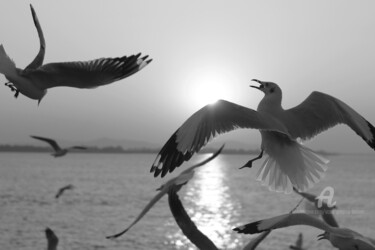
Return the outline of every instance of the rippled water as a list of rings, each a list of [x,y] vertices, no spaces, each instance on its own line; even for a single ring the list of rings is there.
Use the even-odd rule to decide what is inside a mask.
[[[135,226],[125,235],[116,240],[107,240],[104,236],[118,232],[128,226],[148,202],[156,194],[155,189],[171,177],[154,179],[148,171],[155,156],[150,154],[70,154],[65,157],[54,159],[47,154],[29,153],[1,153],[0,158],[0,249],[45,249],[44,229],[48,226],[59,236],[59,249],[196,249],[183,235],[173,219],[166,196]],[[255,175],[260,163],[252,169],[237,170],[252,156],[240,155],[220,155],[217,159],[196,171],[195,177],[178,194],[189,214],[200,230],[204,233],[221,249],[240,249],[254,237],[239,235],[232,231],[233,227],[256,220],[289,212],[301,198],[294,194],[287,195],[272,192],[255,180]],[[325,178],[310,191],[318,194],[325,186],[332,186],[335,191],[334,198],[339,208],[337,219],[340,225],[348,227],[368,236],[375,237],[375,155],[343,155],[329,157],[331,161]],[[333,249],[328,241],[316,242],[316,237],[322,231],[304,226],[298,226],[272,232],[258,249],[288,249],[290,244],[295,243],[299,232],[303,232],[305,245],[311,249]],[[58,189],[68,184],[73,184],[75,189],[66,191],[57,201],[54,197]],[[182,170],[208,155],[200,155],[170,175],[174,176]]]

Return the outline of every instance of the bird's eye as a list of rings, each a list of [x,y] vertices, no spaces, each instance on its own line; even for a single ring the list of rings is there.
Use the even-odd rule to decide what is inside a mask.
[[[273,88],[271,88],[270,91],[270,93],[273,93],[275,89]]]

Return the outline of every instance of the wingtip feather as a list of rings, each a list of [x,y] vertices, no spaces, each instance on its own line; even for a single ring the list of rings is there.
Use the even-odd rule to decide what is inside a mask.
[[[258,225],[259,225],[261,221],[257,221],[252,223],[243,225],[232,229],[238,233],[247,234],[254,234],[259,233],[265,230],[259,230]]]

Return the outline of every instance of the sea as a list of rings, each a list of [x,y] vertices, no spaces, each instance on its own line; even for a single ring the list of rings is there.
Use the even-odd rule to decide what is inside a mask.
[[[106,239],[107,235],[118,233],[130,224],[157,193],[156,189],[165,182],[193,164],[207,158],[211,154],[199,154],[173,172],[163,178],[154,178],[149,170],[155,158],[156,154],[106,154],[72,153],[60,158],[54,158],[46,153],[0,153],[0,249],[25,250],[34,249],[46,249],[47,243],[44,231],[47,227],[53,230],[59,239],[58,250],[77,250],[123,249],[140,250],[153,249],[174,250],[197,249],[184,235],[176,223],[168,205],[168,197],[164,196],[142,219],[124,235],[114,240]],[[297,206],[302,197],[294,193],[288,194],[272,192],[255,179],[262,160],[255,162],[253,168],[238,169],[254,156],[246,155],[222,154],[208,164],[197,169],[193,179],[178,192],[180,198],[187,212],[198,228],[220,249],[242,249],[257,235],[242,235],[232,231],[234,227],[259,220],[287,213]],[[328,187],[333,193],[332,200],[338,208],[334,214],[340,226],[349,228],[367,236],[375,238],[375,154],[351,155],[326,155],[330,162],[324,178],[307,192],[318,195]],[[287,249],[296,242],[300,232],[303,236],[303,248],[308,249],[334,249],[328,240],[318,241],[316,236],[324,232],[315,228],[301,225],[272,231],[257,249]],[[60,188],[69,184],[74,185],[73,189],[67,190],[56,200],[55,195]],[[306,201],[302,201],[294,212],[305,212]]]

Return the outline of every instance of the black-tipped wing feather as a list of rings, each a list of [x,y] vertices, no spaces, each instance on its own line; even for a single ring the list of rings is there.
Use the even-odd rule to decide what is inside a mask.
[[[162,148],[153,164],[150,171],[153,172],[155,177],[161,174],[162,178],[167,172],[171,172],[185,161],[189,160],[194,153],[198,151],[212,138],[219,134],[231,131],[238,128],[250,128],[262,130],[269,130],[276,131],[281,133],[288,134],[284,126],[274,119],[267,115],[224,100],[220,100],[213,104],[207,105],[200,109],[184,122],[180,128],[174,133]]]
[[[40,140],[46,142],[56,151],[62,150],[61,149],[57,143],[55,142],[57,141],[48,138],[36,136],[31,136],[32,138]]]
[[[31,69],[35,69],[39,67],[43,64],[45,54],[45,50],[46,46],[44,37],[42,29],[39,22],[38,18],[34,9],[32,5],[30,3],[30,6],[34,23],[35,26],[37,30],[39,38],[40,46],[39,52],[32,62],[25,68],[26,70]]]
[[[308,98],[299,105],[286,111],[282,121],[287,127],[291,135],[295,138],[308,139],[329,128],[339,124],[346,124],[352,129],[361,137],[362,137],[371,148],[375,149],[375,127],[354,110],[346,104],[336,98],[320,92],[312,92]]]
[[[44,89],[60,86],[66,86],[80,88],[93,88],[111,83],[127,77],[137,72],[147,65],[151,60],[147,60],[147,56],[140,58],[140,54],[127,57],[126,56],[119,58],[104,58],[83,62],[73,62],[51,63],[45,65],[35,70],[26,71],[24,75],[31,79],[39,88]]]

